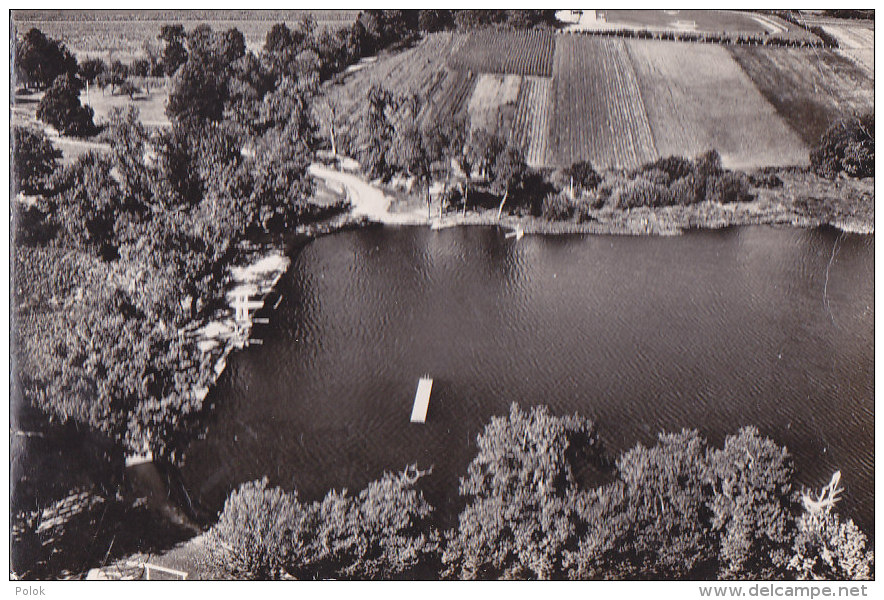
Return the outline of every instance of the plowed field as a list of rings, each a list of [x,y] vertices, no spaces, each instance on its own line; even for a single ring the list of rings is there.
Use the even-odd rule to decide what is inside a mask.
[[[568,165],[579,160],[589,160],[598,167],[632,168],[657,158],[656,148],[634,69],[621,39],[570,35],[563,35],[558,38],[554,69],[555,107],[552,138],[554,162],[561,165]]]
[[[539,76],[551,76],[557,35],[547,30],[512,31],[484,30],[467,34],[464,42],[449,58],[449,67],[481,73],[494,73]]]

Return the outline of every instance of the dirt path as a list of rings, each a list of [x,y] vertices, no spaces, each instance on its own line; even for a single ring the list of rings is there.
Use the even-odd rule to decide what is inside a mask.
[[[314,162],[307,170],[310,174],[324,181],[329,187],[343,190],[352,206],[351,213],[357,217],[364,217],[372,221],[388,224],[408,225],[425,224],[429,221],[423,211],[418,211],[403,213],[390,213],[390,207],[392,199],[384,194],[382,190],[375,187],[356,176],[348,173],[343,173]]]

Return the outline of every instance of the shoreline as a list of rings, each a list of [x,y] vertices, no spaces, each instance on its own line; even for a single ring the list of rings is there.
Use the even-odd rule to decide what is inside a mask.
[[[379,187],[355,175],[314,163],[307,171],[328,186],[340,190],[351,204],[350,219],[365,220],[386,225],[428,226],[437,229],[468,225],[499,226],[521,230],[525,233],[548,235],[586,234],[595,235],[650,235],[669,236],[680,235],[688,230],[757,225],[786,226],[809,228],[829,225],[847,233],[874,235],[874,180],[824,180],[806,173],[785,171],[780,173],[784,181],[779,188],[753,188],[754,200],[727,204],[706,201],[691,205],[615,210],[605,208],[589,210],[589,221],[552,221],[533,216],[502,215],[499,219],[495,209],[468,210],[464,215],[456,211],[428,219],[424,207],[396,212],[391,210],[394,200]],[[845,193],[854,197],[842,198]]]

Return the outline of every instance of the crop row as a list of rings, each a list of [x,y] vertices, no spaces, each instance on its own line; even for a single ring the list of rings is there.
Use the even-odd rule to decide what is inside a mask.
[[[621,29],[569,31],[564,35],[598,37],[610,37],[719,44],[745,46],[810,47],[828,47],[837,46],[837,42],[818,27],[811,31],[793,29],[778,33],[770,34],[683,31],[679,30]]]
[[[553,32],[544,30],[508,31],[490,29],[478,31],[468,34],[462,45],[450,57],[448,63],[451,68],[476,72],[539,76],[551,77],[556,43],[556,36]]]
[[[510,138],[512,142],[523,150],[527,164],[533,167],[541,167],[546,165],[548,158],[547,153],[551,111],[551,97],[552,87],[550,78],[534,77],[524,77],[522,81]]]
[[[555,115],[553,139],[556,162],[566,165],[579,160],[589,160],[596,166],[630,168],[656,158],[656,149],[636,77],[624,48],[613,40],[584,37],[564,37],[559,40],[556,56],[555,73]]]

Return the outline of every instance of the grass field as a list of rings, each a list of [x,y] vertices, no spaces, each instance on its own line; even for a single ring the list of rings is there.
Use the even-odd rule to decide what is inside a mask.
[[[807,164],[808,148],[781,118],[723,46],[670,42],[630,40],[626,43],[635,68],[657,149],[661,156],[676,154],[690,156],[714,148],[720,153],[725,166],[737,168]]]
[[[607,10],[607,23],[639,28],[712,32],[747,33],[772,33],[776,31],[770,24],[756,19],[746,13],[735,11],[711,10]]]
[[[483,30],[468,34],[463,42],[450,57],[449,64],[451,68],[476,72],[539,76],[551,76],[557,36],[553,33],[545,30],[513,31]]]
[[[472,129],[484,129],[488,131],[510,131],[516,109],[516,105],[519,95],[522,78],[516,75],[481,74],[478,79],[476,87],[470,98],[468,109]]]
[[[147,80],[132,77],[130,81],[139,88],[140,92],[134,95],[132,99],[123,94],[113,95],[109,89],[103,90],[94,85],[87,94],[86,90],[81,91],[81,102],[92,107],[94,111],[94,120],[97,125],[108,121],[113,110],[119,108],[124,110],[130,106],[138,108],[140,118],[143,124],[149,127],[162,127],[169,126],[170,122],[165,113],[165,107],[168,95],[165,85],[166,81],[161,78],[151,78]]]
[[[809,146],[815,145],[830,123],[841,116],[872,111],[874,107],[874,82],[863,70],[848,59],[831,50],[819,49],[815,51],[787,48],[731,47],[731,54],[765,97]]]
[[[838,40],[841,51],[863,68],[870,77],[874,77],[874,25],[837,22],[822,24],[823,29]]]
[[[54,146],[62,152],[61,164],[69,164],[88,152],[105,152],[110,148],[107,144],[100,142],[60,136],[57,131],[36,119],[36,113],[37,105],[42,94],[35,94],[28,96],[15,96],[15,103],[10,110],[10,126],[23,126],[41,130],[48,136]]]
[[[631,168],[656,158],[657,153],[637,79],[623,41],[618,39],[568,35],[559,37],[557,42],[553,83],[555,98],[551,143],[553,147],[553,163],[567,165],[579,160],[589,160],[596,166],[605,167]]]
[[[160,48],[157,37],[163,24],[182,24],[188,32],[203,22],[216,30],[236,28],[242,32],[249,48],[256,49],[263,45],[266,34],[275,22],[285,22],[290,26],[297,24],[306,14],[312,13],[320,28],[337,28],[349,25],[356,17],[357,11],[315,11],[309,10],[241,11],[220,10],[216,11],[167,10],[135,11],[14,11],[12,18],[14,35],[20,35],[34,26],[50,37],[63,41],[79,59],[86,57],[100,57],[106,60],[117,59],[127,62],[142,55],[145,42]]]

